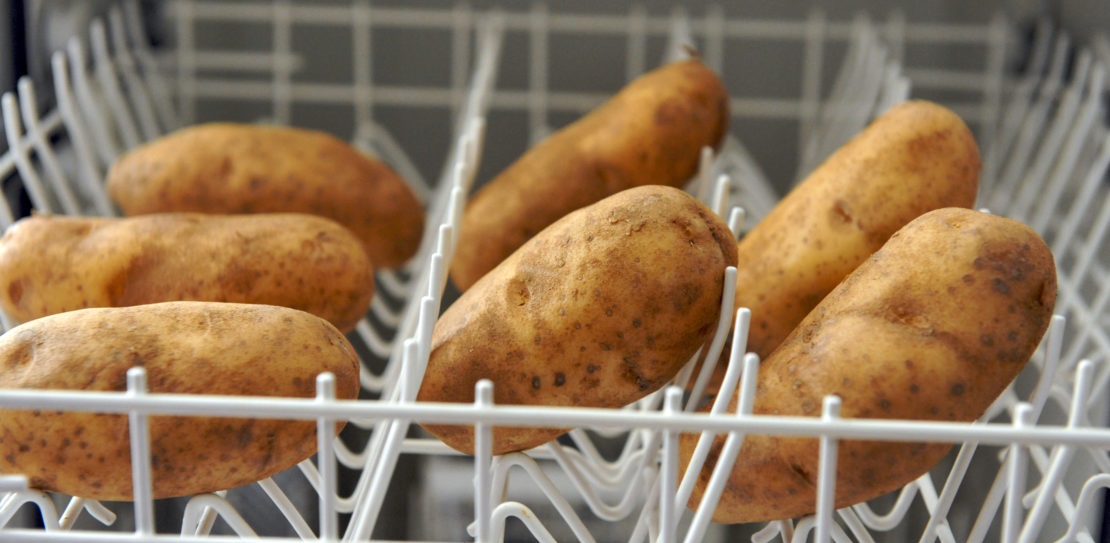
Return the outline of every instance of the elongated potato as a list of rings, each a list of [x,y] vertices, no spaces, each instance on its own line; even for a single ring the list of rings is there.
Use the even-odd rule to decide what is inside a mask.
[[[422,239],[424,208],[403,179],[385,163],[324,132],[283,126],[229,123],[208,123],[187,127],[147,143],[121,156],[111,167],[106,179],[108,193],[126,215],[166,212],[199,212],[221,214],[272,212],[298,212],[324,216],[346,226],[362,240],[376,268],[394,268],[414,256]]]
[[[353,399],[359,391],[359,360],[345,337],[327,322],[302,311],[274,306],[207,302],[169,302],[122,308],[90,308],[53,315],[20,325],[0,336],[0,388],[105,391],[125,391],[127,370],[138,365],[146,369],[149,392],[287,397],[314,397],[316,376],[324,371],[335,374],[337,398]],[[149,420],[153,493],[155,498],[189,495],[232,488],[260,480],[293,466],[316,452],[316,426],[314,421],[154,415]],[[0,410],[0,472],[25,474],[33,487],[102,501],[133,499],[128,420],[126,415],[50,410]]]
[[[1056,279],[1053,255],[1037,234],[1018,221],[967,209],[948,208],[929,212],[909,223],[826,297],[761,365],[754,413],[793,416],[819,416],[823,397],[837,394],[842,400],[841,415],[845,418],[907,419],[969,422],[979,418],[1024,367],[1046,331],[1055,303]],[[798,517],[815,512],[818,439],[747,435],[713,518],[726,524]],[[951,448],[952,444],[846,440],[839,443],[835,503],[838,508],[868,500],[897,489],[930,470]],[[698,504],[725,439],[717,437],[690,504]],[[698,436],[685,433],[680,440],[681,464],[686,466]],[[733,396],[730,408],[735,413],[738,398]]]
[[[539,233],[467,291],[445,311],[434,327],[430,357],[418,401],[473,402],[475,384],[483,378],[494,381],[494,400],[499,404],[622,407],[660,388],[671,379],[710,336],[717,324],[726,268],[735,265],[735,245],[726,225],[706,206],[678,188],[649,186],[627,190],[571,213]],[[567,430],[555,428],[501,427],[494,429],[494,454],[527,449],[550,441]],[[423,427],[454,449],[473,454],[473,427],[429,424]]]
[[[945,207],[973,207],[978,192],[980,157],[974,137],[962,119],[949,109],[931,102],[918,100],[902,103],[887,111],[827,159],[789,193],[760,222],[738,242],[738,269],[735,307],[747,307],[752,311],[747,350],[766,358],[801,321],[845,277],[883,245],[894,232],[923,213]],[[728,349],[721,359],[728,360]]]
[[[195,213],[166,213],[123,218],[74,217],[36,215],[19,220],[0,239],[0,306],[9,316],[22,323],[46,315],[87,307],[113,307],[182,300],[260,303],[302,309],[327,320],[344,332],[351,331],[367,311],[375,289],[372,265],[359,239],[339,224],[322,217],[305,214],[212,215]]]
[[[548,136],[472,195],[461,220],[458,247],[449,270],[453,283],[463,291],[533,236],[565,214],[632,187],[651,184],[681,187],[695,175],[703,147],[717,148],[727,130],[729,118],[728,93],[716,74],[696,59],[669,63],[637,78],[609,100],[575,122]]]

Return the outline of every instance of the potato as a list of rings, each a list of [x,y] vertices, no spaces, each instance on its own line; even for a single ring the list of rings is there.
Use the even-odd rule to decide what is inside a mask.
[[[326,321],[299,310],[267,305],[185,301],[119,308],[89,308],[53,315],[17,326],[0,337],[0,388],[114,391],[126,390],[126,372],[137,365],[145,368],[150,393],[205,394],[286,397],[314,397],[316,376],[324,371],[335,374],[337,398],[353,399],[359,391],[359,360],[345,337]],[[311,456],[316,450],[316,422],[311,421],[156,415],[149,418],[153,496],[157,498],[189,495],[233,488],[269,477]],[[0,472],[25,474],[33,487],[98,500],[129,500],[133,497],[128,420],[127,415],[41,409],[37,410],[0,410]]]
[[[735,306],[751,309],[748,351],[767,357],[801,321],[846,276],[883,245],[894,232],[923,213],[945,207],[973,207],[979,184],[980,158],[974,136],[959,116],[939,104],[919,100],[905,102],[890,109],[828,158],[789,193],[738,242],[738,269]],[[730,356],[726,348],[721,361]]]
[[[420,246],[424,225],[424,208],[404,180],[384,162],[366,155],[344,141],[323,132],[299,128],[265,125],[226,123],[206,123],[182,129],[142,145],[121,156],[111,167],[106,178],[108,193],[126,215],[166,212],[198,212],[222,214],[270,212],[301,212],[327,217],[351,229],[363,242],[376,268],[396,268],[411,258]]]
[[[718,321],[726,267],[735,266],[735,243],[724,222],[703,204],[677,187],[647,186],[629,189],[565,216],[535,236],[450,305],[434,326],[430,358],[417,400],[427,402],[473,402],[475,384],[482,379],[493,380],[495,403],[524,405],[618,407],[631,403],[665,385],[713,334]],[[555,438],[568,430],[555,428],[495,427],[493,454],[529,449]],[[473,427],[426,424],[425,429],[448,445],[467,454],[473,454]]]
[[[463,212],[456,252],[449,271],[453,284],[464,291],[534,235],[564,215],[626,189],[650,184],[682,187],[697,172],[701,150],[707,146],[717,148],[727,130],[729,118],[729,96],[717,75],[696,59],[669,63],[637,78],[603,104],[575,122],[548,136],[474,193]]]
[[[325,319],[346,333],[367,313],[374,291],[373,267],[360,241],[349,230],[326,218],[306,214],[286,213],[235,215],[213,215],[194,213],[166,213],[123,218],[74,217],[33,215],[16,222],[0,239],[0,307],[19,323],[60,312],[87,307],[116,307],[177,300],[218,301],[279,305],[304,310]]]
[[[947,208],[925,213],[895,233],[884,246],[835,288],[760,366],[754,413],[790,416],[820,416],[822,399],[831,394],[842,398],[842,417],[971,422],[979,418],[1023,368],[1041,341],[1051,317],[1056,295],[1056,271],[1051,251],[1034,231],[1018,221],[967,209]],[[803,516],[815,512],[818,447],[817,438],[747,435],[713,518],[724,523],[754,522]],[[835,506],[839,508],[871,499],[906,485],[935,466],[950,450],[953,444],[847,440],[839,443]],[[718,435],[689,505],[698,504],[725,439]],[[684,433],[680,439],[681,465],[687,465],[698,436]],[[738,398],[734,395],[729,409],[735,413]]]

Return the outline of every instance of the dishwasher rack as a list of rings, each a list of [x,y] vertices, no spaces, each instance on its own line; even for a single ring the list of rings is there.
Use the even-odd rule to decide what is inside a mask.
[[[124,151],[183,125],[233,115],[302,126],[340,118],[332,130],[397,167],[428,207],[426,235],[418,254],[400,271],[379,271],[376,301],[350,337],[363,359],[363,400],[339,401],[330,396],[326,375],[314,400],[148,394],[141,369],[129,373],[128,392],[0,391],[0,408],[76,410],[126,414],[132,420],[132,458],[149,458],[145,418],[165,414],[269,417],[316,420],[323,436],[339,419],[349,423],[342,440],[321,439],[317,456],[286,472],[251,486],[183,499],[177,525],[158,525],[155,510],[171,506],[149,500],[149,464],[134,461],[135,503],[107,503],[42,493],[17,474],[0,475],[0,541],[221,541],[262,536],[282,540],[363,541],[386,525],[399,465],[417,458],[416,495],[441,499],[462,513],[462,524],[428,540],[735,541],[737,530],[711,524],[710,507],[685,510],[692,480],[677,470],[678,432],[727,433],[733,455],[745,433],[814,436],[833,449],[839,439],[938,440],[957,445],[943,464],[892,495],[837,511],[830,507],[836,456],[823,456],[816,515],[746,527],[743,537],[755,541],[1095,541],[1100,531],[1103,492],[1110,484],[1107,388],[1110,384],[1110,185],[1107,181],[1110,147],[1104,99],[1110,50],[1103,41],[1079,45],[1047,21],[1036,26],[1024,53],[1019,31],[1002,16],[982,23],[921,23],[893,14],[879,21],[864,13],[843,21],[816,10],[792,20],[736,18],[712,3],[701,15],[679,9],[660,15],[635,5],[620,13],[580,14],[536,2],[516,11],[457,3],[437,5],[179,0],[165,4],[176,43],[169,52],[150,47],[137,1],[123,1],[52,57],[52,90],[23,81],[0,104],[9,149],[0,157],[1,177],[25,190],[31,208],[42,213],[117,215],[101,184],[108,165]],[[500,162],[493,141],[533,141],[602,100],[615,89],[560,89],[556,84],[561,42],[594,39],[625,52],[605,75],[618,84],[694,45],[728,83],[737,77],[729,67],[762,39],[796,46],[799,77],[787,95],[731,86],[733,120],[793,127],[775,132],[797,151],[785,165],[769,168],[763,143],[734,128],[719,153],[705,152],[700,171],[687,187],[723,216],[737,235],[767,212],[782,191],[886,107],[910,97],[937,97],[969,121],[983,149],[981,208],[1028,222],[1050,243],[1059,268],[1058,314],[1026,370],[976,424],[839,419],[836,398],[828,398],[821,419],[690,413],[681,386],[667,387],[624,409],[546,408],[493,405],[490,387],[479,385],[474,406],[415,403],[435,318],[454,296],[446,274],[465,197]],[[442,44],[445,67],[434,82],[381,81],[373,48],[388,47],[390,38]],[[576,427],[567,437],[523,453],[489,456],[490,425],[555,425]],[[302,80],[320,62],[296,46],[311,31],[321,31],[347,47],[349,67],[338,80]],[[418,432],[415,422],[475,424],[479,452],[466,458]],[[912,50],[948,46],[964,47],[980,60],[972,69],[915,63]],[[212,48],[212,26],[242,24],[262,36],[255,49]],[[757,371],[758,357],[736,355],[729,363],[729,379]],[[20,216],[18,199],[0,207],[0,225],[7,227]],[[447,135],[429,139],[426,127],[411,135],[416,118],[435,125]],[[726,291],[720,314],[746,318]],[[722,318],[710,350],[722,348],[730,319]],[[675,379],[678,386],[697,379],[690,366]],[[503,67],[515,59],[526,69],[508,74]],[[744,343],[743,324],[733,340]],[[1024,69],[1012,69],[1019,53]]]

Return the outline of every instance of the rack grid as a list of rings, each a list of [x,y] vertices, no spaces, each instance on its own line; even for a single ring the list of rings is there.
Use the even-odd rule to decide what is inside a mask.
[[[973,23],[911,21],[897,11],[878,21],[865,12],[840,20],[816,9],[794,18],[745,18],[711,3],[699,14],[676,8],[660,15],[635,4],[623,12],[580,14],[538,1],[516,10],[454,2],[425,6],[360,2],[232,2],[177,0],[166,4],[172,49],[150,47],[137,1],[122,2],[51,58],[52,89],[23,80],[0,103],[9,148],[0,158],[0,177],[25,189],[31,207],[39,213],[117,215],[102,186],[107,167],[124,151],[184,125],[227,116],[294,125],[322,125],[392,164],[410,181],[429,211],[422,249],[403,270],[378,272],[379,296],[351,337],[363,358],[362,386],[367,399],[341,402],[329,396],[326,377],[313,400],[147,394],[141,370],[132,371],[128,392],[2,391],[4,409],[65,409],[126,414],[133,424],[134,457],[148,456],[142,421],[153,415],[231,415],[316,420],[322,429],[343,419],[355,430],[338,441],[320,440],[318,455],[286,473],[257,483],[246,508],[239,488],[183,500],[179,523],[168,532],[155,521],[155,503],[139,494],[134,503],[110,504],[43,493],[18,476],[0,477],[0,535],[6,541],[175,541],[218,541],[265,535],[280,539],[369,540],[381,527],[398,466],[411,459],[451,484],[425,477],[414,487],[464,509],[464,525],[451,527],[451,540],[715,541],[736,533],[709,522],[710,507],[685,510],[689,481],[676,467],[677,432],[717,432],[735,438],[754,433],[815,436],[832,447],[840,439],[935,440],[957,445],[945,463],[890,497],[836,511],[823,499],[815,516],[750,527],[751,541],[1056,541],[1095,541],[1110,470],[1107,388],[1110,384],[1110,251],[1106,251],[1110,219],[1110,139],[1105,120],[1105,45],[1084,46],[1043,20],[1035,28],[1025,53],[1016,26],[1001,15]],[[682,54],[691,43],[729,85],[734,129],[718,154],[705,153],[701,170],[687,187],[726,218],[737,235],[764,215],[784,190],[881,111],[909,97],[937,97],[965,117],[980,142],[984,159],[981,207],[1025,221],[1049,241],[1060,267],[1058,315],[1025,372],[976,424],[841,419],[831,398],[821,419],[689,413],[678,388],[667,387],[622,410],[492,405],[490,388],[480,385],[474,406],[414,402],[436,317],[454,296],[446,277],[462,207],[470,190],[517,152],[505,139],[526,145],[601,102],[621,84],[650,67]],[[596,40],[622,52],[597,73],[608,84],[589,89],[560,87],[561,43]],[[795,77],[773,91],[737,84],[744,52],[769,42],[797,52]],[[530,451],[494,457],[488,454],[490,425],[553,425],[577,427],[568,437]],[[475,424],[479,453],[469,459],[416,432],[415,422]],[[444,69],[432,74],[395,76],[392,42],[423,42]],[[344,48],[321,60],[303,45],[322,32]],[[729,364],[730,380],[757,370],[758,358],[735,355]],[[948,66],[951,58],[920,53],[948,47],[964,50],[974,66]],[[0,207],[0,227],[18,220],[21,209],[15,199]],[[818,495],[830,496],[836,464],[823,464]],[[219,30],[233,23],[247,35],[222,45]],[[135,461],[136,489],[149,488],[149,467]],[[744,131],[749,123],[778,137],[766,143]],[[721,316],[745,315],[725,294]],[[766,156],[769,144],[794,150],[784,159]],[[322,76],[314,69],[326,60],[340,77]],[[731,319],[722,318],[715,343],[719,349]],[[22,525],[29,511],[41,527]],[[695,379],[689,368],[675,382]],[[1019,53],[1026,69],[1013,70]],[[744,343],[741,325],[733,342]]]

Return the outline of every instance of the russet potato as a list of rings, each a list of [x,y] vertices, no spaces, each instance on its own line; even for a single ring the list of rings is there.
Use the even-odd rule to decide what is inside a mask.
[[[568,214],[531,239],[451,304],[434,326],[430,357],[417,400],[427,402],[474,402],[474,386],[481,379],[492,380],[495,404],[618,408],[654,392],[671,380],[713,333],[718,322],[726,268],[735,265],[735,242],[725,223],[706,206],[680,189],[657,185],[630,189]],[[536,447],[565,433],[567,429],[540,427],[498,427],[493,429],[494,455]],[[470,455],[474,450],[473,426],[425,424],[424,428],[451,447]]]
[[[337,398],[354,399],[359,391],[359,361],[352,346],[337,329],[322,319],[298,310],[268,305],[186,301],[117,308],[89,308],[48,316],[17,326],[0,336],[0,388],[96,391],[124,391],[128,369],[138,366],[145,368],[149,393],[162,393],[313,398],[318,374],[330,371],[335,377]],[[155,498],[190,495],[228,489],[261,480],[297,464],[316,452],[316,422],[311,420],[152,415],[149,419],[153,494]],[[35,410],[0,410],[0,472],[26,475],[32,487],[90,499],[129,500],[133,498],[128,415],[45,409]]]
[[[213,122],[186,127],[146,143],[125,153],[111,166],[106,179],[108,193],[126,216],[162,212],[196,212],[220,214],[295,212],[324,216],[344,225],[363,241],[376,269],[395,268],[410,260],[420,246],[424,225],[424,208],[404,179],[386,163],[325,132],[286,126],[221,122]]]
[[[457,250],[450,267],[450,278],[461,291],[467,289],[530,238],[567,213],[629,188],[649,184],[681,187],[696,174],[703,147],[718,148],[729,124],[729,96],[718,75],[696,58],[668,63],[635,79],[594,110],[535,145],[472,195],[462,216]]]
[[[16,222],[0,239],[0,308],[19,323],[55,313],[88,307],[117,307],[178,300],[255,303],[284,306],[306,311],[327,320],[346,333],[366,314],[374,292],[374,268],[359,239],[338,223],[319,216],[291,213],[216,215],[196,213],[161,213],[122,218],[33,215]]]
[[[972,132],[958,115],[940,104],[914,99],[892,107],[835,152],[788,193],[775,207],[738,242],[738,270],[735,306],[752,310],[747,350],[766,358],[819,302],[851,272],[884,244],[895,231],[927,211],[948,207],[973,207],[979,186],[980,155]],[[717,375],[730,355],[726,348]]]
[[[819,417],[823,398],[831,394],[842,398],[841,417],[968,422],[978,419],[1025,366],[1042,339],[1052,315],[1056,293],[1056,270],[1052,253],[1036,233],[1018,221],[963,208],[945,208],[925,213],[902,228],[830,293],[761,364],[753,413],[789,416]],[[815,512],[819,445],[816,438],[748,434],[712,518],[723,523],[755,522],[798,517]],[[835,508],[869,500],[904,486],[935,466],[953,446],[949,443],[842,440],[838,449]],[[689,505],[698,505],[724,442],[724,436],[716,438]],[[685,433],[680,437],[680,463],[686,466],[699,436]],[[738,398],[735,394],[728,410],[736,412]]]

